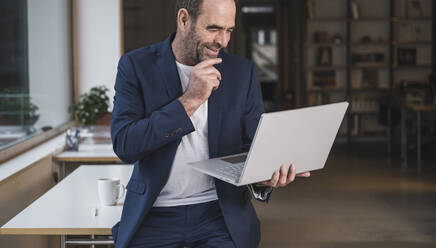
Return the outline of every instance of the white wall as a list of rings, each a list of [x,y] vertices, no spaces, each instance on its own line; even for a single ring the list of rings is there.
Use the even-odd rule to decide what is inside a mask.
[[[73,0],[74,50],[75,84],[79,94],[86,92],[91,88],[95,86],[104,85],[110,90],[110,109],[112,109],[114,90],[114,85],[116,74],[118,61],[121,55],[121,0]]]
[[[71,44],[71,14],[70,0],[40,0],[36,1],[27,1],[28,21],[28,39],[29,91],[32,103],[38,106],[40,115],[39,121],[34,125],[37,128],[48,125],[55,127],[60,125],[70,120],[70,115],[67,110],[72,100],[72,67]]]

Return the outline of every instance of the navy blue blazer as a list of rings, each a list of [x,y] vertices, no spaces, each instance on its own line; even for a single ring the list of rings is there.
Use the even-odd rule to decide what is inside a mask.
[[[116,78],[114,104],[111,121],[111,133],[114,150],[121,160],[127,163],[135,163],[133,173],[129,181],[121,219],[112,229],[116,247],[123,248],[127,246],[167,181],[175,154],[182,137],[195,130],[184,108],[178,99],[183,93],[171,46],[174,33],[163,42],[129,52],[120,59]],[[247,60],[221,51],[219,55],[223,62],[215,66],[223,76],[219,88],[212,93],[208,101],[208,132],[209,152],[211,158],[238,153],[248,150],[254,135],[261,115],[264,109],[255,65]],[[259,222],[250,200],[251,195],[245,186],[237,187],[219,180],[215,179],[216,189],[226,225],[235,244],[240,248],[248,248],[257,247],[260,239],[260,231]]]

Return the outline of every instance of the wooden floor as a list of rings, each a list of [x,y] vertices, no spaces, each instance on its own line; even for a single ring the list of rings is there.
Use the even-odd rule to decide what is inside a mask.
[[[432,151],[434,147],[427,147],[423,157],[423,172],[419,176],[416,172],[416,166],[412,160],[408,170],[402,172],[398,153],[388,157],[383,146],[367,144],[359,147],[335,146],[327,162],[325,169],[312,173],[312,178],[299,178],[294,183],[283,189],[275,190],[269,204],[254,203],[262,226],[262,238],[260,247],[266,248],[295,247],[321,247],[325,248],[336,247],[381,247],[393,247],[397,248],[410,247],[436,247],[436,158]],[[408,158],[413,160],[413,152]]]

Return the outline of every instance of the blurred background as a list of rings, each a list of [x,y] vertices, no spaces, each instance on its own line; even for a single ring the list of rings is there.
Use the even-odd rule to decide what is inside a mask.
[[[255,204],[262,224],[262,247],[436,247],[436,151],[435,4],[435,0],[238,0],[236,23],[227,51],[252,60],[257,65],[266,112],[346,101],[350,104],[324,170],[314,172],[310,179],[298,179],[292,186],[275,191],[269,204]],[[65,147],[55,146],[48,154],[18,165],[13,161],[32,149],[38,148],[72,127],[81,127],[100,134],[110,141],[108,130],[118,60],[123,53],[165,40],[176,28],[174,8],[176,0],[154,1],[132,0],[2,0],[0,6],[0,225],[4,224],[60,181],[60,172],[54,155]],[[60,239],[55,236],[0,235],[0,247],[57,247]],[[94,87],[100,87],[99,94],[108,99],[108,104],[83,102],[85,94],[91,94]],[[102,114],[88,121],[80,118],[100,107]],[[77,166],[69,169],[64,175],[74,170]]]

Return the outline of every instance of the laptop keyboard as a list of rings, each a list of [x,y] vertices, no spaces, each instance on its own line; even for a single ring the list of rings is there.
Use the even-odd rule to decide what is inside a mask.
[[[242,173],[243,168],[244,168],[243,164],[236,164],[228,163],[230,164],[223,165],[216,168],[216,171],[220,174],[225,176],[230,179],[234,181],[238,181]]]

